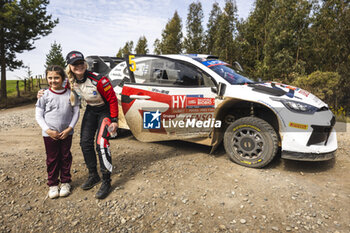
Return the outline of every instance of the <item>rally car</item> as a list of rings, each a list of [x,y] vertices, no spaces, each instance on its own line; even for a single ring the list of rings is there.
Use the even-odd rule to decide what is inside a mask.
[[[240,65],[236,63],[232,66],[212,55],[134,55],[116,65],[106,74],[111,81],[118,98],[119,106],[119,128],[130,129],[135,138],[144,142],[149,142],[169,140],[183,140],[212,146],[212,152],[223,142],[224,147],[231,160],[243,166],[259,168],[268,165],[280,150],[282,158],[296,160],[318,161],[332,159],[337,149],[336,133],[333,127],[335,123],[335,117],[324,102],[312,94],[300,88],[274,82],[254,82],[243,75]]]

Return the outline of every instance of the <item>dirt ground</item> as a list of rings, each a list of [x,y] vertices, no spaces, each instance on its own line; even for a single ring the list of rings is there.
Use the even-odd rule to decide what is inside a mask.
[[[0,232],[155,232],[350,232],[350,124],[347,129],[337,134],[339,148],[334,160],[323,162],[298,162],[276,158],[268,167],[261,169],[252,169],[243,167],[231,162],[221,148],[215,155],[209,155],[210,147],[178,141],[155,143],[143,143],[138,141],[129,133],[111,141],[114,170],[112,176],[113,192],[104,200],[97,200],[94,196],[99,186],[85,192],[79,187],[86,177],[87,173],[79,144],[79,123],[73,140],[72,193],[69,197],[53,200],[45,198],[48,193],[44,146],[40,128],[35,122],[34,111],[34,103],[26,106],[0,111]]]

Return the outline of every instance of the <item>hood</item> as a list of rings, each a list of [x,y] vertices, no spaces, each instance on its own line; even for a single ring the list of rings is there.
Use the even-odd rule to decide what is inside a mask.
[[[314,106],[318,108],[324,107],[328,105],[324,103],[324,102],[317,97],[311,93],[307,91],[300,88],[275,82],[268,82],[264,83],[256,83],[247,85],[252,89],[253,92],[261,93],[266,95],[270,95],[272,97],[277,97],[283,99],[297,101],[306,103]]]
[[[307,91],[296,87],[279,83],[273,82],[269,82],[265,83],[256,83],[241,85],[228,85],[226,91],[225,95],[230,96],[237,98],[242,99],[253,101],[261,100],[271,104],[276,103],[272,98],[282,99],[296,101],[308,104],[313,106],[317,108],[328,108],[328,105],[314,95]]]

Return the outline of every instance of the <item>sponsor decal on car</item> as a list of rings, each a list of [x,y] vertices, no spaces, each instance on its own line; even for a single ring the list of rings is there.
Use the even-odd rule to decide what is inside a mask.
[[[161,90],[156,88],[152,88],[151,91],[154,92],[165,94],[169,94],[169,91],[167,90]]]
[[[215,106],[215,99],[213,98],[204,98],[203,95],[173,95],[172,98],[172,107],[173,109],[177,109],[188,108],[186,109],[195,108],[214,108]]]
[[[164,115],[158,110],[156,111],[147,111],[143,112],[143,129],[160,129],[161,127],[166,128],[220,128],[223,123],[219,120],[215,120],[212,116],[212,114],[192,115],[186,116],[182,118],[178,119],[177,118],[178,115],[172,114],[174,115]]]
[[[306,97],[308,97],[310,93],[308,91],[301,89],[300,88],[299,93],[305,96]]]
[[[210,119],[203,121],[194,119],[180,120],[171,120],[171,119],[168,121],[163,120],[163,127],[166,128],[174,127],[175,129],[176,127],[183,128],[220,128],[221,126],[221,121],[219,120]]]
[[[202,64],[208,67],[220,65],[229,65],[228,63],[218,60],[210,60],[202,62]]]
[[[161,123],[160,118],[161,114],[158,109],[157,111],[147,111],[143,112],[143,128],[146,129],[160,129],[161,127]]]
[[[298,123],[290,122],[289,123],[289,127],[291,127],[300,129],[307,130],[308,129],[308,125]]]

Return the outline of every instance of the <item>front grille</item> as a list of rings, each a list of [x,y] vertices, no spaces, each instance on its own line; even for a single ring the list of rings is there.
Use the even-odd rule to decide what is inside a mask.
[[[313,129],[313,131],[307,143],[307,146],[324,142],[324,145],[326,145],[330,134],[334,125],[335,125],[335,117],[333,116],[330,122],[330,126],[326,126],[312,125],[311,126]]]
[[[313,129],[313,131],[308,141],[307,146],[314,145],[312,144],[317,144],[325,141],[325,145],[326,143],[326,142],[332,129],[332,127],[328,126],[321,126],[311,125],[311,126]]]

